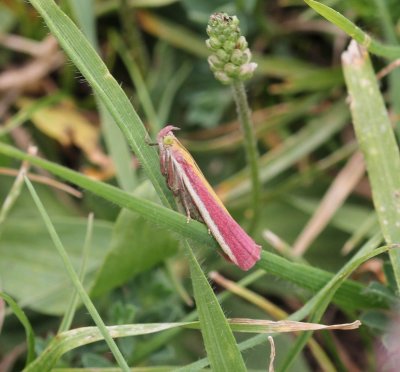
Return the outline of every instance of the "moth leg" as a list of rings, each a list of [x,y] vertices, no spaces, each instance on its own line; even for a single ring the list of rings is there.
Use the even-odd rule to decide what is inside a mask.
[[[186,220],[188,224],[192,218],[198,221],[203,222],[203,220],[197,207],[194,203],[192,198],[186,186],[183,178],[180,174],[176,169],[174,162],[169,153],[166,153],[166,162],[164,163],[164,167],[166,170],[167,180],[167,184],[169,188],[173,193],[178,204],[179,210],[187,216]]]
[[[160,163],[161,173],[165,176],[167,176],[167,181],[174,174],[169,173],[171,166],[172,168],[172,163],[170,154],[165,149],[162,151],[160,151]]]
[[[191,219],[191,204],[192,204],[190,196],[185,186],[184,182],[182,178],[176,170],[173,162],[170,156],[168,160],[164,166],[166,166],[167,182],[168,187],[173,193],[178,203],[178,207],[180,207],[181,212],[185,213],[187,218],[187,224]]]
[[[183,185],[177,172],[176,171],[173,163],[170,156],[169,156],[167,157],[166,158],[165,169],[167,177],[167,184],[170,190],[173,192],[174,196],[178,196],[181,189]]]
[[[186,214],[186,223],[189,223],[191,219],[190,205],[191,201],[190,197],[186,190],[181,193],[181,198],[182,204],[185,210]]]
[[[150,146],[158,146],[158,143],[157,142],[153,142],[149,134],[147,133],[146,132],[144,139],[145,143]]]

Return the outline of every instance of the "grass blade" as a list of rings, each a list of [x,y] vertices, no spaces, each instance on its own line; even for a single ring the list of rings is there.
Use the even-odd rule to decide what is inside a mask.
[[[58,252],[63,262],[65,268],[69,275],[72,282],[82,301],[86,307],[113,354],[118,364],[123,371],[129,372],[130,370],[122,354],[106,327],[104,323],[85,290],[77,275],[58,235],[46,211],[44,206],[41,202],[32,184],[25,175],[25,182],[38,209],[42,217],[51,237]],[[28,367],[28,370],[35,370]]]
[[[202,325],[201,329],[209,361],[213,371],[245,371],[247,370],[242,357],[236,343],[236,341],[215,295],[208,281],[203,279],[204,274],[193,253],[189,247],[186,249],[190,264],[190,268],[199,319]],[[230,330],[226,333],[226,328]],[[233,353],[232,348],[236,349]]]
[[[138,213],[152,221],[156,225],[168,228],[180,234],[184,237],[193,239],[210,247],[217,247],[215,240],[209,235],[204,225],[194,220],[187,224],[185,216],[149,201],[135,197],[113,186],[93,180],[76,172],[51,162],[24,153],[10,146],[0,143],[0,153],[22,160],[28,160],[31,164],[39,166],[73,183],[122,207]],[[294,283],[315,293],[334,275],[329,272],[305,265],[293,263],[275,254],[263,250],[257,267],[269,273]],[[365,308],[387,306],[387,300],[378,296],[365,293],[365,287],[355,281],[347,281],[339,291],[335,299],[338,303],[348,304],[347,300],[350,296],[353,300],[349,306],[353,305],[357,308]]]
[[[43,371],[48,369],[48,367],[54,365],[61,356],[70,350],[102,340],[103,336],[97,327],[83,327],[76,329],[60,333],[57,338],[53,339],[46,349],[36,361],[24,372],[33,371]],[[352,323],[342,324],[327,325],[290,321],[280,321],[276,322],[268,320],[246,319],[230,319],[228,324],[235,332],[250,333],[277,333],[303,331],[308,329],[319,330],[335,329],[344,330],[351,330],[359,327],[360,322],[358,321]],[[106,329],[116,338],[144,335],[161,332],[175,328],[188,329],[200,329],[200,322],[196,321],[192,322],[162,323],[155,323],[135,324],[110,326]],[[234,371],[239,370],[235,368]]]
[[[400,46],[385,45],[373,39],[361,29],[341,14],[329,7],[319,2],[312,0],[304,0],[307,4],[326,19],[340,28],[360,44],[367,48],[371,53],[391,59],[400,58]]]
[[[127,191],[131,191],[134,189],[136,182],[131,164],[131,156],[129,148],[123,135],[105,106],[100,100],[95,92],[96,101],[100,115],[101,127],[106,145],[115,166],[116,172],[116,178],[120,186]],[[69,4],[73,11],[79,25],[81,29],[91,44],[97,51],[99,50],[96,32],[96,24],[94,14],[94,0],[83,1],[75,0],[69,0]]]
[[[319,322],[328,306],[335,293],[340,287],[346,278],[347,278],[362,264],[371,258],[388,251],[392,251],[393,246],[385,246],[380,248],[376,248],[380,241],[379,234],[369,240],[351,260],[309,301],[299,310],[290,316],[290,319],[301,319],[311,313],[310,322]],[[298,338],[286,357],[285,361],[280,370],[285,371],[288,369],[311,336],[312,332],[306,332]]]
[[[26,365],[30,364],[34,360],[35,356],[35,339],[34,332],[31,326],[29,321],[24,312],[18,305],[11,296],[3,292],[0,292],[0,297],[7,302],[10,307],[15,315],[20,321],[25,329],[27,344],[27,356]]]
[[[83,284],[87,266],[91,244],[92,237],[93,231],[93,224],[94,216],[92,212],[88,218],[87,229],[84,243],[82,253],[83,258],[81,264],[79,275],[79,279]],[[79,294],[75,290],[71,298],[69,306],[66,310],[57,332],[60,333],[68,330],[71,326],[79,300]]]
[[[400,241],[399,217],[400,211],[400,156],[398,147],[389,117],[367,52],[354,41],[352,41],[347,51],[343,53],[342,60],[345,78],[351,100],[350,107],[353,119],[353,123],[360,148],[364,155],[372,190],[374,204],[383,235],[387,244],[392,244]],[[397,283],[398,291],[400,290],[400,251],[392,250],[389,254]]]

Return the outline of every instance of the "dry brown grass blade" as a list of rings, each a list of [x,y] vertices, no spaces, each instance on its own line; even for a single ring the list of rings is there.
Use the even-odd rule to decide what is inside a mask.
[[[342,170],[341,170],[324,196],[319,206],[299,236],[293,247],[293,254],[301,257],[311,244],[326,226],[334,214],[340,207],[355,187],[360,181],[365,172],[365,167],[363,157],[360,152],[356,152],[349,160]]]
[[[10,211],[14,205],[16,201],[20,195],[22,188],[25,174],[27,173],[30,167],[30,163],[25,160],[21,164],[20,169],[16,173],[16,177],[12,186],[9,192],[4,200],[2,205],[0,209],[0,226],[2,225],[8,216]],[[36,155],[37,151],[37,147],[32,146],[28,149],[28,153],[32,155]]]
[[[53,179],[49,177],[36,174],[32,173],[26,173],[27,177],[32,181],[39,183],[44,184],[67,193],[78,198],[82,198],[83,194],[79,191],[68,185]],[[14,169],[0,167],[0,174],[10,176],[18,176],[18,171]]]
[[[5,71],[0,74],[0,90],[2,92],[15,89],[22,89],[40,80],[44,77],[48,75],[48,73],[58,68],[64,63],[65,59],[64,54],[59,51],[58,45],[54,37],[49,36],[42,42],[47,48],[41,48],[42,54],[38,57],[32,60],[22,67],[15,69]]]
[[[285,320],[277,321],[258,319],[235,318],[233,319],[228,319],[228,321],[231,326],[238,325],[252,325],[256,327],[258,332],[275,333],[297,332],[302,331],[332,330],[353,330],[359,328],[362,323],[358,320],[351,323],[347,323],[328,325],[313,323],[302,322]]]
[[[276,354],[274,341],[272,337],[270,336],[268,336],[268,340],[270,344],[271,351],[270,352],[270,360],[269,367],[268,371],[270,372],[274,372],[275,371],[274,366],[274,362],[275,356]]]
[[[392,62],[384,68],[380,70],[377,74],[377,78],[380,79],[381,79],[390,73],[395,69],[399,67],[400,67],[400,59],[398,59]]]
[[[347,372],[361,372],[364,370],[358,366],[357,365],[350,355],[348,348],[348,345],[342,345],[340,342],[338,337],[336,337],[335,333],[331,333],[332,339],[337,351],[339,357]],[[355,360],[354,356],[353,357]]]
[[[49,52],[49,47],[53,48],[52,44],[54,39],[51,37],[47,38],[41,42],[26,38],[19,35],[7,34],[0,34],[0,45],[1,45],[13,51],[27,54],[36,57],[40,57]]]
[[[21,343],[15,347],[7,354],[6,354],[0,362],[0,370],[1,372],[5,372],[12,371],[15,363],[21,355],[25,353],[26,349],[26,343]]]

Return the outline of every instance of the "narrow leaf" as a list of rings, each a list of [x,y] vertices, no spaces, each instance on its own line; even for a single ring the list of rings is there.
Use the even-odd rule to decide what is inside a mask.
[[[353,123],[359,145],[364,156],[372,191],[374,203],[383,236],[388,245],[400,242],[399,220],[400,216],[400,155],[399,150],[388,114],[367,51],[352,40],[347,50],[342,55],[343,68],[351,102],[350,107],[353,119]],[[400,250],[393,250],[389,253],[396,279],[398,290],[400,290]]]
[[[392,59],[400,57],[400,47],[398,46],[385,45],[373,39],[367,34],[340,13],[329,7],[317,1],[311,0],[304,0],[307,4],[326,19],[340,28],[355,40],[366,48],[372,53],[381,56]]]
[[[31,326],[29,321],[24,312],[18,305],[11,296],[3,292],[0,292],[0,297],[7,302],[10,307],[15,315],[21,322],[25,329],[27,344],[27,356],[26,365],[30,364],[34,360],[35,356],[35,339],[34,332]]]
[[[189,259],[191,274],[199,318],[202,325],[202,333],[209,361],[213,371],[246,371],[246,368],[232,332],[228,326],[227,320],[224,315],[216,297],[208,281],[203,279],[204,275],[192,251],[187,247],[186,251]]]

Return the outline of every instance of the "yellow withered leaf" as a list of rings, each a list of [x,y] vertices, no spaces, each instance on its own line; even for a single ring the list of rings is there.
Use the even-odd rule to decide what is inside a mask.
[[[109,158],[103,152],[99,144],[99,128],[93,125],[78,109],[70,100],[65,100],[57,105],[36,110],[31,116],[31,120],[35,127],[48,136],[56,140],[63,146],[69,146],[74,145],[82,150],[90,161],[94,164],[100,166],[102,171],[107,170],[107,175],[113,172],[113,167]],[[34,103],[35,100],[28,98],[20,98],[17,102],[18,108],[25,109]]]
[[[54,139],[64,146],[69,146],[74,145],[82,149],[85,153],[89,154],[98,149],[99,130],[92,124],[88,120],[84,115],[82,115],[71,101],[65,100],[56,106],[43,108],[35,111],[31,117],[31,121],[37,128],[48,136]],[[17,103],[18,107],[25,109],[35,102],[33,99],[25,98],[20,98]]]

